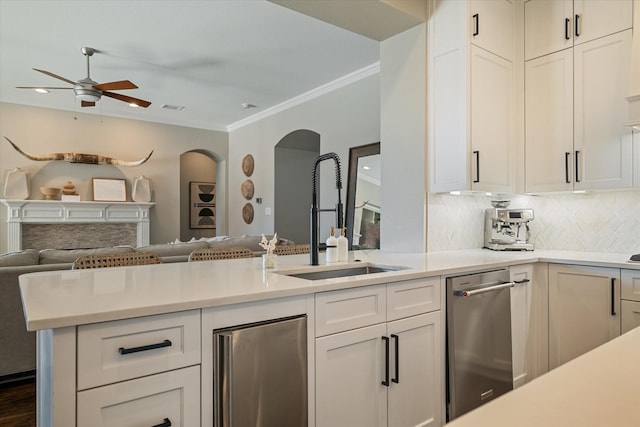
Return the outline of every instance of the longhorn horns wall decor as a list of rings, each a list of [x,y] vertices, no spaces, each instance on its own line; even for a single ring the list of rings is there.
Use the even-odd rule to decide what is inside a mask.
[[[92,164],[100,165],[107,164],[118,166],[133,167],[142,165],[150,158],[153,153],[153,149],[151,152],[146,158],[136,161],[124,161],[110,157],[94,154],[72,153],[54,153],[42,155],[31,155],[21,150],[18,146],[5,136],[5,139],[12,145],[15,150],[30,160],[39,161],[62,160],[73,163]]]

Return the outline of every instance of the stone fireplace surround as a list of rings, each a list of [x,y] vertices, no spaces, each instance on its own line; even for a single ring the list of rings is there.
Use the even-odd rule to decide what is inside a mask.
[[[7,252],[17,251],[27,247],[35,249],[54,248],[63,249],[100,247],[120,245],[145,246],[149,244],[149,211],[155,203],[113,202],[94,202],[90,201],[70,202],[38,200],[12,200],[2,199],[0,202],[7,207]]]

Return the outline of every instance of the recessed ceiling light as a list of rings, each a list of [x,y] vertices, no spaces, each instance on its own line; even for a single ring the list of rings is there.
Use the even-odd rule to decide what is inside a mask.
[[[134,103],[129,103],[128,105],[133,108],[137,108],[140,106]]]
[[[366,170],[370,170],[370,167],[368,166],[363,166],[363,169]]]
[[[241,107],[245,109],[256,108],[257,106],[253,104],[249,103],[243,103],[242,102]]]
[[[38,88],[34,89],[36,92],[44,94],[49,93],[49,91],[45,89],[41,88]]]

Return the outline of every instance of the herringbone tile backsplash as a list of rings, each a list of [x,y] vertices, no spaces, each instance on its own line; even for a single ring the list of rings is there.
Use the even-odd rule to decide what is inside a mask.
[[[586,251],[616,253],[640,253],[640,191],[628,191],[604,192],[588,194],[559,194],[539,196],[511,196],[509,208],[534,208],[535,219],[530,223],[531,237],[536,249]],[[439,251],[478,248],[483,247],[484,209],[491,207],[492,197],[471,195],[454,196],[446,194],[430,194],[428,201],[428,251]]]

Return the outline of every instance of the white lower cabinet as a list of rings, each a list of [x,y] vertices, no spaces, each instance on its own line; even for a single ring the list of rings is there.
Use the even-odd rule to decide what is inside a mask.
[[[546,263],[510,266],[510,280],[518,283],[511,290],[512,347],[513,381],[514,389],[527,383],[548,371],[548,267]]]
[[[621,307],[621,332],[624,333],[640,326],[640,271],[623,269],[621,272],[622,287],[621,292],[622,296]]]
[[[552,369],[620,335],[621,328],[620,313],[620,269],[571,265],[549,264],[549,367]]]
[[[386,293],[378,293],[375,304],[371,299],[372,286],[341,291],[327,292],[316,297],[316,313],[326,312],[329,306],[336,313],[343,312],[334,308],[343,304],[351,307],[354,313],[366,313],[366,307],[378,307],[380,302],[395,320],[389,321],[387,316],[376,323],[323,336],[316,339],[316,427],[363,426],[442,426],[442,395],[444,378],[442,324],[440,308],[440,278],[386,284]],[[398,309],[398,292],[421,297],[414,298],[411,304],[405,304],[407,316],[402,318],[402,310]],[[331,324],[331,317],[319,315],[317,320],[323,319],[316,329],[324,330],[323,324],[327,321]],[[432,312],[415,314],[416,306]],[[354,301],[362,301],[362,309],[354,308]]]
[[[77,396],[78,408],[77,427],[135,427],[139,426],[170,427],[200,426],[200,366],[193,366],[176,370],[79,392]]]

